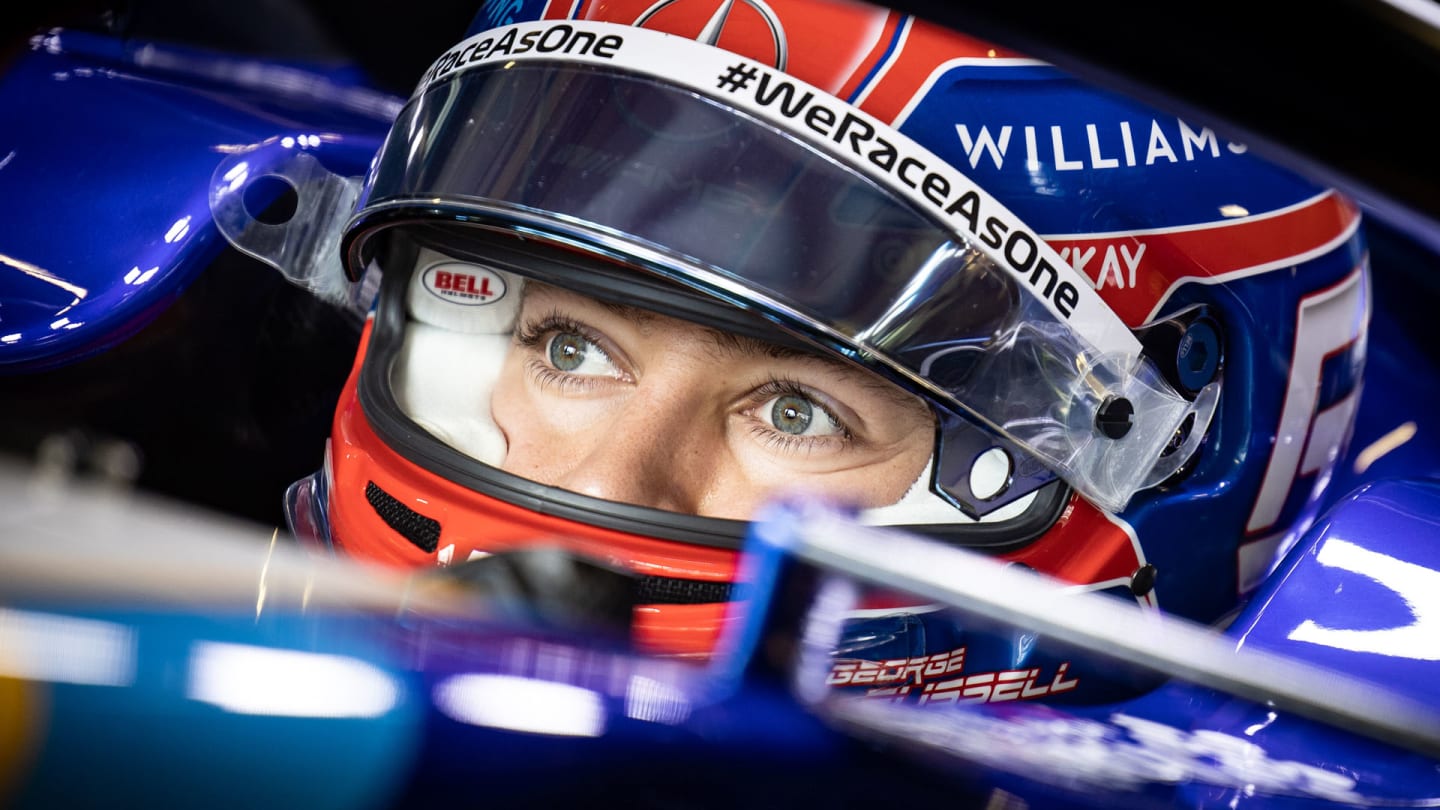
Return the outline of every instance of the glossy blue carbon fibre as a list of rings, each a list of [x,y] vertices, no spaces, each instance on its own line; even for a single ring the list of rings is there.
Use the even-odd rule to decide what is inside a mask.
[[[1440,772],[1431,740],[1430,754],[1310,716],[1291,703],[1260,702],[1204,685],[1177,668],[1153,689],[1118,700],[1038,703],[1019,700],[921,705],[877,695],[865,697],[820,685],[830,662],[817,659],[806,665],[803,654],[794,669],[796,693],[829,721],[870,739],[898,743],[927,761],[951,762],[957,772],[979,771],[975,778],[1031,806],[1091,808],[1281,808],[1371,806],[1431,806],[1440,799]],[[1240,646],[1264,644],[1269,652],[1375,683],[1377,689],[1431,706],[1436,692],[1433,659],[1405,669],[1392,668],[1393,660],[1356,661],[1354,649],[1334,655],[1297,640],[1289,629],[1326,619],[1382,630],[1414,620],[1409,630],[1417,640],[1402,657],[1430,657],[1434,644],[1433,618],[1420,615],[1433,596],[1415,598],[1414,614],[1395,605],[1374,606],[1370,590],[1333,588],[1336,577],[1317,571],[1313,559],[1342,532],[1379,557],[1421,541],[1434,546],[1436,483],[1393,482],[1375,485],[1339,506],[1293,552],[1277,575],[1280,579],[1323,580],[1320,606],[1315,587],[1300,584],[1291,602],[1285,584],[1264,593],[1227,633]],[[793,638],[805,628],[822,628],[817,639],[825,645],[847,615],[845,597],[827,611],[827,592],[842,593],[866,574],[836,573],[793,557],[808,524],[825,510],[809,504],[773,506],[751,536],[752,568],[775,589],[763,617],[750,614],[749,637]],[[957,625],[983,626],[998,636],[1025,631],[958,598],[948,603]],[[1147,666],[1095,649],[1088,652],[1116,674],[1143,672]],[[1375,510],[1397,511],[1396,519],[1377,523],[1379,530],[1403,529],[1399,540],[1368,535]],[[1436,577],[1432,564],[1409,572],[1414,577]],[[1282,638],[1264,637],[1266,624],[1281,628]],[[827,519],[826,537],[845,528]],[[1405,585],[1381,573],[1388,589]],[[1315,694],[1313,703],[1324,704],[1332,696]],[[752,663],[752,679],[765,669]],[[1224,659],[1224,641],[1213,651]]]
[[[1114,768],[1151,783],[1138,792],[1119,790],[1087,806],[1147,806],[1147,802],[1125,797],[1127,793],[1161,798],[1155,806],[1198,808],[1275,808],[1382,806],[1426,806],[1440,798],[1440,778],[1433,758],[1319,723],[1176,680],[1139,699],[1124,703],[1077,710],[1067,723],[1072,746],[1084,738],[1103,740],[1092,766]],[[1057,757],[1067,750],[1062,739],[1050,742]]]
[[[334,173],[362,175],[396,108],[390,97],[316,70],[60,30],[36,39],[0,79],[0,102],[11,125],[0,129],[0,220],[6,224],[0,260],[0,373],[16,373],[60,364],[103,350],[134,333],[173,301],[226,245],[212,224],[206,193],[216,166],[226,154],[267,142],[289,142],[315,153]]]
[[[15,808],[126,806],[247,808],[267,805],[324,809],[451,807],[482,789],[485,800],[505,806],[593,806],[598,792],[631,786],[643,803],[659,796],[676,797],[682,805],[745,806],[779,796],[874,794],[874,789],[834,783],[828,769],[847,765],[859,773],[878,764],[805,711],[773,684],[747,682],[716,689],[707,670],[691,663],[640,656],[605,640],[459,618],[403,617],[369,612],[280,609],[256,613],[199,607],[137,610],[90,606],[12,603],[0,609],[0,632],[9,642],[44,633],[50,655],[30,660],[30,648],[0,658],[1,684],[0,803]],[[922,782],[905,790],[931,794],[938,786]]]
[[[1255,647],[1298,658],[1433,705],[1440,699],[1440,631],[1436,601],[1440,588],[1440,483],[1432,479],[1382,479],[1354,491],[1335,504],[1289,554],[1226,632],[1241,647]],[[1428,806],[1440,799],[1440,770],[1432,758],[1348,734],[1344,729],[1312,723],[1262,706],[1196,688],[1176,681],[1123,707],[1103,707],[1097,717],[1117,711],[1161,724],[1156,733],[1173,749],[1199,742],[1215,749],[1211,764],[1263,752],[1270,760],[1308,763],[1356,781],[1351,787],[1336,781],[1338,803],[1371,806]],[[1309,806],[1300,801],[1254,795],[1241,788],[1196,784],[1180,786],[1181,806],[1270,807]],[[1203,743],[1195,738],[1197,730],[1218,735]]]
[[[1319,664],[1360,676],[1431,702],[1440,701],[1440,481],[1384,480],[1362,487],[1337,504],[1274,573],[1230,631],[1242,644],[1294,651]]]
[[[836,613],[826,600],[824,572],[796,562],[784,537],[796,514],[772,511],[752,546],[754,573],[771,598],[753,603],[733,658],[716,667],[636,655],[609,640],[463,618],[320,609],[142,609],[10,600],[0,611],[3,639],[0,741],[24,757],[1,760],[0,798],[17,808],[107,805],[250,807],[265,803],[322,808],[446,808],[482,789],[487,803],[531,807],[592,805],[601,793],[641,807],[728,807],[797,802],[953,802],[957,807],[984,806],[998,790],[1033,807],[1114,808],[1289,808],[1420,803],[1440,797],[1440,772],[1432,758],[1176,679],[1140,697],[1106,704],[1054,705],[1011,703],[921,709],[867,699],[834,704],[792,692],[787,678],[809,665],[783,655]],[[1436,487],[1401,484],[1359,496],[1331,516],[1286,564],[1291,576],[1305,576],[1306,558],[1374,509],[1424,507],[1433,515]],[[1252,644],[1261,624],[1283,620],[1272,598],[1234,628]],[[857,704],[872,708],[868,730],[851,725]],[[1387,542],[1360,532],[1348,535],[1374,549]],[[1385,685],[1434,694],[1429,682]],[[1306,616],[1298,602],[1282,616],[1286,624]],[[41,649],[23,640],[44,637]]]
[[[1433,479],[1379,479],[1348,494],[1331,507],[1274,572],[1226,632],[1241,647],[1254,647],[1292,656],[1433,705],[1440,699],[1440,615],[1435,606],[1440,589],[1440,483]],[[1271,760],[1309,763],[1357,781],[1335,796],[1351,796],[1340,804],[1424,806],[1440,799],[1440,771],[1432,758],[1347,734],[1344,729],[1313,723],[1261,706],[1174,682],[1121,708],[1126,713],[1194,736],[1198,730],[1226,735],[1210,740],[1218,762],[1262,751]],[[1303,806],[1303,802],[1249,794],[1242,788],[1192,784],[1181,787],[1182,806],[1271,807]],[[1187,738],[1160,729],[1171,740]]]

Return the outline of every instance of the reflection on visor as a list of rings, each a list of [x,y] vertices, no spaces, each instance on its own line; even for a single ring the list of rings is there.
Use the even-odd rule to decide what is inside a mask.
[[[1169,475],[1155,466],[1182,421],[1197,409],[1142,363],[1136,373],[1132,356],[1101,356],[983,250],[871,180],[796,139],[733,109],[661,82],[595,68],[523,63],[469,71],[416,97],[399,118],[366,189],[368,212],[435,200],[470,219],[479,214],[609,254],[747,308],[843,353],[906,378],[949,410],[973,418],[1042,459],[1099,506],[1118,511],[1136,490]],[[1135,412],[1121,429],[1101,433],[1096,414],[1121,399]],[[1040,262],[1026,283],[1042,288],[1055,283]],[[1214,389],[1199,397],[1202,409],[1214,408]],[[1190,453],[1171,453],[1165,459],[1177,468]],[[940,468],[940,480],[957,478]]]
[[[965,272],[975,256],[880,188],[774,132],[737,117],[732,111],[651,82],[581,70],[519,66],[503,71],[487,71],[437,89],[409,107],[396,130],[416,133],[410,148],[386,148],[370,188],[370,204],[409,192],[446,198],[498,200],[600,226],[616,236],[631,236],[789,299],[794,308],[825,315],[830,325],[852,334],[867,328],[897,330],[895,302],[938,294],[954,303],[943,320],[946,335],[988,340],[1003,330],[1014,313],[1016,294],[1011,280],[987,267]],[[915,289],[918,271],[936,280]]]

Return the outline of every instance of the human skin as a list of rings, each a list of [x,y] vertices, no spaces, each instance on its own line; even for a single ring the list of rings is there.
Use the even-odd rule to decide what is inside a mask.
[[[607,303],[535,282],[527,285],[512,344],[494,392],[491,412],[509,447],[501,468],[532,480],[603,499],[704,516],[749,519],[758,506],[782,493],[815,492],[864,509],[898,501],[922,471],[934,448],[933,417],[921,400],[865,370],[830,359],[738,336],[640,309]]]

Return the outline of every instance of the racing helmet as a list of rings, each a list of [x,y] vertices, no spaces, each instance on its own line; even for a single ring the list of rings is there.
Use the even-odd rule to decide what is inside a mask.
[[[623,493],[516,470],[515,408],[496,405],[513,368],[526,362],[560,378],[610,363],[624,351],[557,310],[575,301],[634,326],[685,324],[779,357],[815,357],[922,405],[926,417],[904,429],[925,451],[905,469],[905,485],[868,498],[865,487],[840,492],[868,522],[899,526],[1201,621],[1220,621],[1260,580],[1323,506],[1330,474],[1347,441],[1358,401],[1368,311],[1366,258],[1357,206],[1343,196],[1260,159],[1214,130],[1085,84],[1056,67],[885,8],[831,0],[522,1],[484,5],[467,37],[436,60],[418,84],[367,174],[337,246],[351,280],[380,278],[380,288],[337,412],[323,470],[291,487],[287,508],[294,532],[357,558],[401,566],[451,565],[509,550],[555,543],[623,565],[639,576],[636,639],[653,651],[702,656],[712,648],[731,602],[747,514],[697,502]],[[773,432],[826,426],[824,390],[777,386],[756,394],[750,413]],[[669,483],[693,488],[684,465],[711,463],[656,435]],[[803,474],[774,489],[804,491]]]

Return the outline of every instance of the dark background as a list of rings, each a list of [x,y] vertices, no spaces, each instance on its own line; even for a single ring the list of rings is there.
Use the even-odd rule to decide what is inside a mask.
[[[445,48],[462,38],[480,5],[479,0],[437,0],[414,3],[348,3],[335,0],[198,0],[189,3],[184,0],[63,0],[52,3],[9,3],[0,14],[0,28],[10,49],[22,47],[29,34],[55,26],[101,31],[142,40],[168,41],[238,53],[361,67],[377,87],[406,96],[423,71]]]

